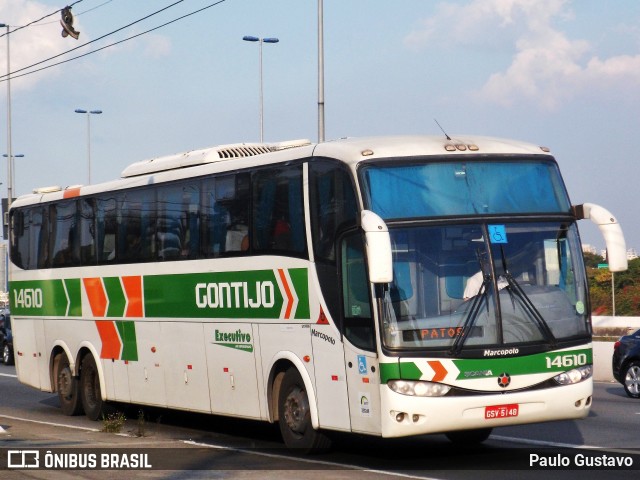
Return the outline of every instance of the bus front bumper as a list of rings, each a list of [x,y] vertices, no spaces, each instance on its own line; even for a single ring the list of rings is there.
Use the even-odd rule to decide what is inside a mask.
[[[583,418],[587,416],[591,407],[593,388],[593,380],[589,379],[576,384],[547,389],[497,394],[480,395],[432,397],[419,397],[403,395],[392,391],[386,384],[381,384],[381,410],[382,416],[381,429],[383,437],[397,437],[504,426],[562,420]]]

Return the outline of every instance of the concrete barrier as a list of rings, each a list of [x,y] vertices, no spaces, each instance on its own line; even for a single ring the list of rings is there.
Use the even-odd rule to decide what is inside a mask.
[[[612,374],[612,370],[611,366],[612,362],[613,348],[615,341],[597,341],[597,336],[599,331],[612,330],[616,330],[620,336],[636,330],[640,328],[640,317],[600,316],[593,316],[592,323],[596,340],[593,344],[593,357],[594,371],[593,375],[595,381],[610,382],[616,382]]]
[[[615,382],[612,373],[612,366],[611,368],[614,342],[599,342],[597,341],[593,343],[593,365],[594,369],[593,374],[594,381],[611,382]]]

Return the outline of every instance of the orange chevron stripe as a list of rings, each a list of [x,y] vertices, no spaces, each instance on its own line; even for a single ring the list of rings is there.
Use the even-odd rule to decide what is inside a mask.
[[[96,321],[95,323],[102,342],[102,347],[100,355],[100,358],[107,359],[119,359],[122,348],[122,344],[120,340],[119,335],[114,322],[112,321]]]
[[[282,269],[278,269],[279,275],[284,287],[288,302],[287,307],[285,313],[285,320],[290,318],[294,300],[289,286],[286,279],[286,275]]]
[[[143,317],[143,307],[142,276],[128,276],[126,277],[122,277],[122,282],[128,301],[125,317]]]
[[[431,381],[435,382],[439,382],[445,379],[448,372],[444,366],[440,361],[428,361],[429,366],[433,369],[434,375]]]
[[[94,317],[104,317],[106,314],[107,305],[108,301],[100,278],[83,278],[83,282],[89,301],[92,313]]]

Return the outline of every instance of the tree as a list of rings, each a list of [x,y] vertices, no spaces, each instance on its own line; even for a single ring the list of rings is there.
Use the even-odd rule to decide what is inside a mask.
[[[616,315],[623,316],[640,316],[640,258],[629,261],[629,267],[627,271],[614,273]],[[592,258],[587,259],[587,255],[594,256],[590,254],[585,254],[585,264],[587,264],[587,271],[591,301],[592,315],[612,315],[611,272],[607,269],[598,269],[596,264],[594,268]]]

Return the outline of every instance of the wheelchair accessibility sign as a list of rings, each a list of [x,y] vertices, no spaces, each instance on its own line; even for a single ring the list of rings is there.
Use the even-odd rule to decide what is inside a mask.
[[[495,244],[504,244],[508,243],[506,230],[505,225],[488,225],[490,243]]]
[[[367,373],[367,361],[366,356],[362,355],[358,355],[357,360],[358,358],[358,368],[359,374],[364,375],[368,374]]]

